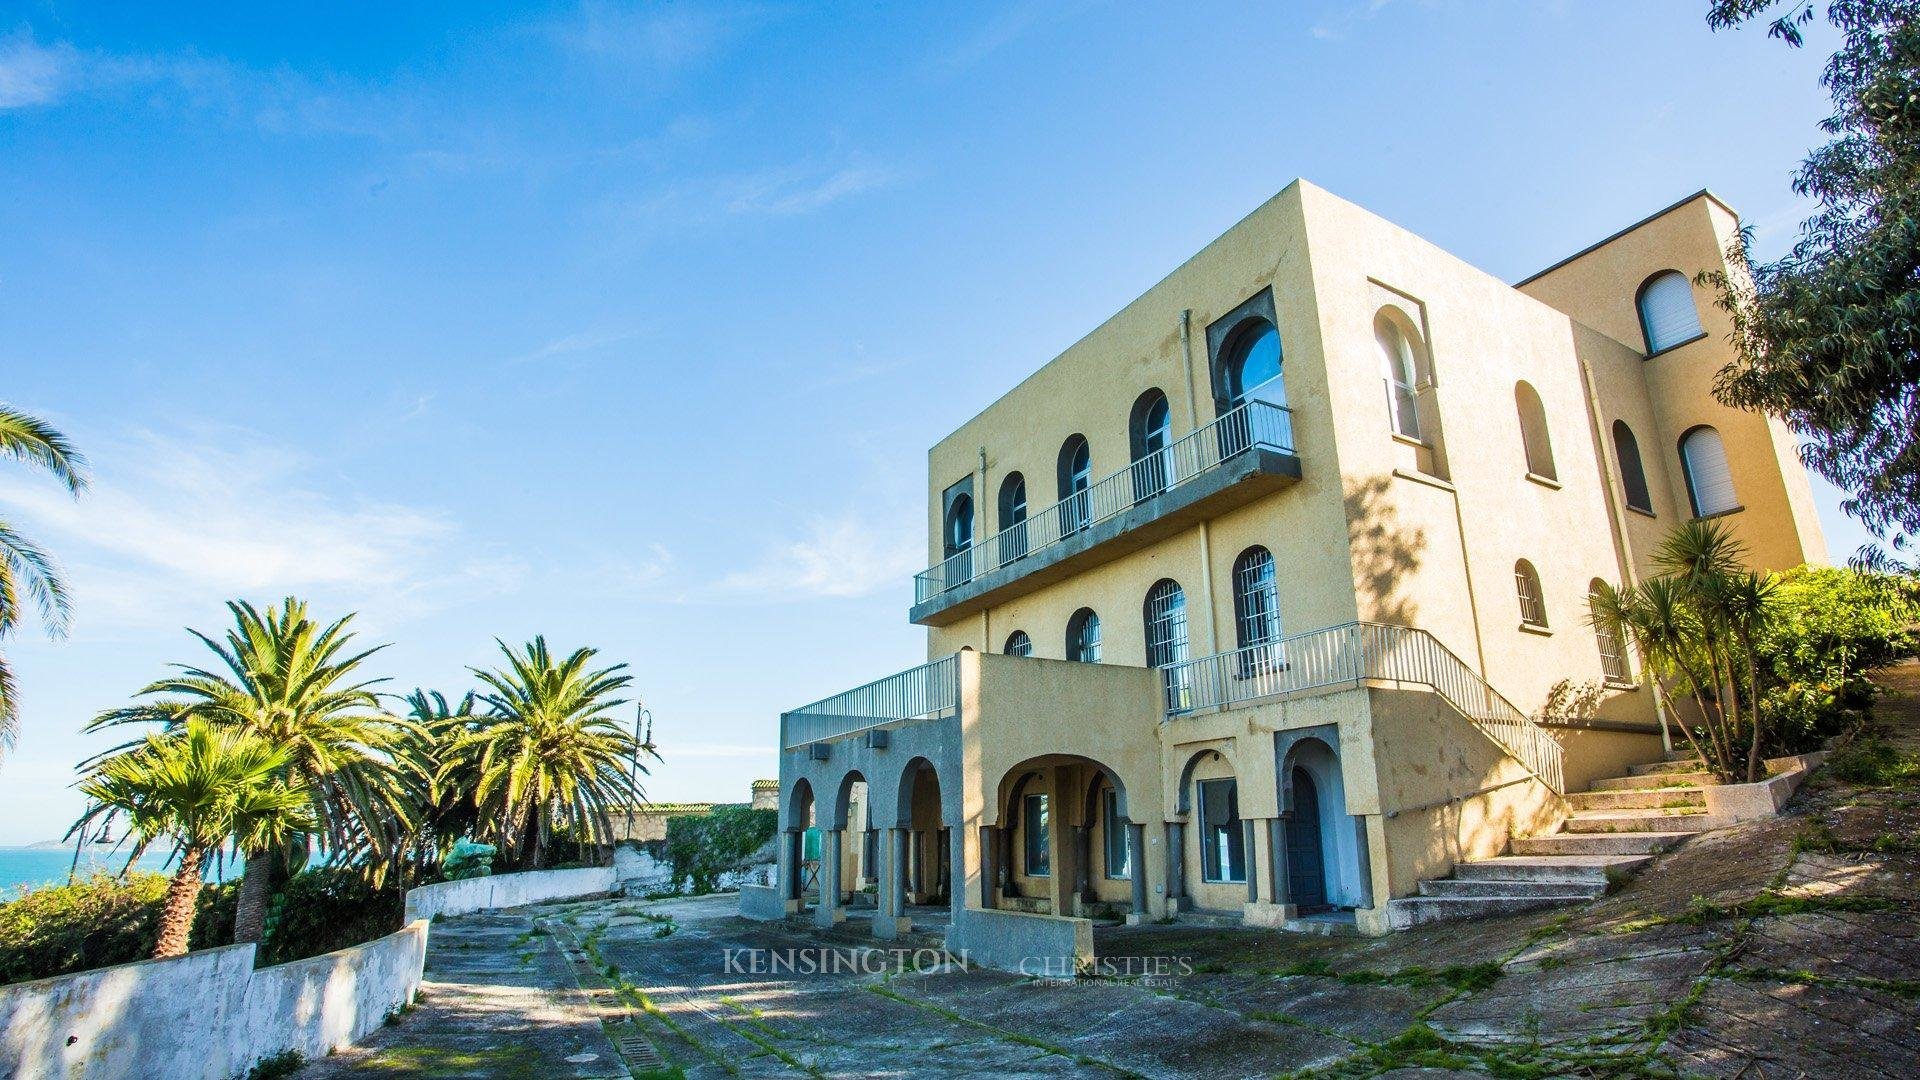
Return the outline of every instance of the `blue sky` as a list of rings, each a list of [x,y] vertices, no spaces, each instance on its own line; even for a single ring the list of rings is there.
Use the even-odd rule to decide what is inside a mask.
[[[1818,48],[1796,55],[1752,32],[1709,34],[1699,3],[1368,2],[1283,5],[780,5],[323,5],[319,7],[0,4],[0,398],[54,418],[94,459],[96,487],[77,503],[19,467],[0,468],[0,512],[60,555],[78,593],[74,634],[53,644],[29,630],[6,645],[25,691],[24,737],[0,772],[0,844],[58,836],[78,811],[70,767],[94,747],[76,728],[199,647],[181,628],[218,629],[228,597],[307,596],[324,613],[355,611],[394,687],[463,689],[498,637],[593,645],[633,668],[667,759],[647,786],[656,799],[744,798],[749,779],[771,773],[777,711],[919,661],[924,638],[904,617],[922,548],[925,449],[1296,176],[1308,177],[1512,281],[1704,185],[1732,201],[1777,251],[1801,215],[1786,180],[1819,132]],[[1830,542],[1843,555],[1860,535],[1822,491]]]

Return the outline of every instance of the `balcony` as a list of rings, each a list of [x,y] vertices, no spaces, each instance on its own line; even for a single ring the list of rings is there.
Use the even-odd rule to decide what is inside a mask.
[[[959,714],[959,657],[947,657],[892,675],[781,714],[781,748],[790,749],[913,721],[945,718]]]
[[[1266,402],[1251,400],[1164,448],[917,574],[910,620],[921,625],[945,626],[978,611],[1117,558],[1299,481],[1302,469],[1294,450],[1289,409]]]

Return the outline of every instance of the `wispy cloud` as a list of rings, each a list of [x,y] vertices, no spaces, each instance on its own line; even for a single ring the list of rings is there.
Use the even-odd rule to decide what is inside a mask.
[[[145,434],[126,442],[95,447],[97,483],[78,501],[24,473],[0,473],[0,498],[19,527],[32,531],[67,559],[75,595],[78,634],[136,626],[179,625],[188,613],[204,611],[211,600],[241,597],[272,599],[286,593],[315,593],[346,607],[377,609],[380,622],[408,618],[475,595],[512,590],[529,570],[518,558],[483,551],[458,556],[460,528],[441,513],[397,503],[336,497],[315,488],[308,460],[254,433],[231,429],[209,429],[182,435]]]
[[[508,358],[508,363],[516,365],[547,361],[584,353],[591,353],[639,337],[642,331],[634,329],[593,328],[560,336],[524,353]]]
[[[816,518],[807,525],[804,535],[772,547],[752,567],[726,575],[718,584],[719,592],[755,595],[760,598],[859,597],[887,587],[896,587],[919,567],[923,549],[907,538],[917,535],[913,529],[892,527],[889,521],[849,514],[838,517]]]
[[[797,167],[740,179],[734,182],[735,192],[726,205],[728,212],[737,214],[756,213],[782,216],[804,214],[819,210],[849,197],[890,186],[899,178],[896,170],[868,165],[853,165],[823,171],[805,167]]]
[[[1322,40],[1343,40],[1355,23],[1372,19],[1393,0],[1359,0],[1320,20],[1313,25],[1310,32],[1313,37]]]
[[[551,38],[572,53],[614,62],[623,68],[654,74],[673,73],[710,57],[744,33],[762,24],[774,10],[760,5],[727,4],[704,6],[677,4],[625,6],[591,0],[548,27]]]
[[[12,109],[49,104],[57,100],[68,87],[76,61],[75,50],[65,45],[41,46],[28,32],[20,31],[0,40],[0,109]]]

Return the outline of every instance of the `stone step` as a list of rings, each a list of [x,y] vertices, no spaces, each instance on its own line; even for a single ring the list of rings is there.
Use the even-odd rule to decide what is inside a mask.
[[[1575,811],[1637,809],[1705,808],[1705,794],[1699,787],[1655,787],[1651,788],[1631,788],[1570,793],[1565,797]]]
[[[1563,824],[1563,832],[1578,834],[1650,832],[1656,833],[1677,832],[1700,832],[1706,829],[1710,820],[1706,814],[1697,812],[1677,813],[1661,810],[1624,809],[1609,811],[1586,811],[1574,813]]]
[[[1496,881],[1547,881],[1604,882],[1631,872],[1651,860],[1652,855],[1634,854],[1572,854],[1568,855],[1511,855],[1460,863],[1455,866],[1454,878]]]
[[[1595,880],[1541,879],[1482,879],[1462,878],[1423,880],[1418,885],[1420,896],[1429,897],[1468,898],[1501,897],[1524,898],[1555,898],[1575,895],[1594,898],[1604,895],[1608,887],[1605,877]]]
[[[1629,773],[1636,776],[1662,774],[1660,773],[1684,773],[1702,771],[1704,766],[1700,758],[1682,758],[1680,759],[1632,765],[1629,769]]]
[[[1439,897],[1423,896],[1394,899],[1388,902],[1389,923],[1395,930],[1443,922],[1512,914],[1552,907],[1589,902],[1591,898],[1585,895],[1568,894],[1562,896],[1500,897]]]
[[[1683,772],[1642,775],[1609,778],[1593,781],[1591,788],[1596,791],[1643,789],[1656,789],[1665,787],[1688,786],[1704,787],[1718,784],[1712,774],[1705,772]]]
[[[1556,855],[1648,855],[1670,850],[1697,834],[1690,832],[1603,832],[1599,833],[1562,833],[1536,837],[1517,838],[1512,841],[1512,852],[1517,855],[1551,856]]]

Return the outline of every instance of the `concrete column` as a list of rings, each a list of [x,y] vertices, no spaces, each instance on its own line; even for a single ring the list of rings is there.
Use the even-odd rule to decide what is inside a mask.
[[[907,880],[907,866],[910,859],[910,849],[911,829],[895,829],[893,857],[891,861],[891,915],[904,918],[906,914],[908,903]]]
[[[996,826],[984,825],[979,827],[979,840],[981,873],[980,878],[981,888],[980,907],[987,909],[997,908],[999,845]]]
[[[1361,894],[1357,907],[1369,909],[1374,906],[1368,825],[1366,816],[1356,815],[1352,817],[1356,833],[1356,848]]]
[[[822,842],[819,899],[815,919],[817,925],[829,928],[844,920],[845,913],[841,900],[841,886],[844,830],[838,828],[822,831]]]
[[[1247,888],[1247,900],[1249,904],[1258,903],[1259,899],[1258,888],[1260,876],[1258,872],[1258,855],[1256,841],[1259,832],[1254,819],[1242,819],[1243,846],[1246,864],[1244,868]]]
[[[804,829],[789,829],[785,853],[785,880],[787,887],[787,899],[791,902],[790,907],[796,908],[803,897],[804,885],[803,877],[804,849]]]
[[[1282,816],[1267,820],[1271,857],[1269,866],[1271,903],[1278,906],[1286,906],[1291,904],[1285,831],[1286,817]]]
[[[950,829],[943,828],[935,831],[935,845],[934,892],[949,897],[949,904],[953,899],[952,878],[953,868],[962,864],[958,838],[963,834]]]
[[[885,848],[885,853],[877,891],[877,908],[872,921],[872,931],[879,938],[893,938],[910,931],[911,924],[906,916],[907,906],[906,880],[908,867],[910,830],[903,828],[886,829],[884,837],[876,836],[875,849]]]
[[[996,860],[1000,878],[999,885],[1003,895],[1014,895],[1017,891],[1014,884],[1014,863],[1013,840],[1014,830],[1004,825],[996,826],[996,838],[998,846],[998,853]]]
[[[1188,909],[1184,871],[1184,822],[1166,822],[1167,845],[1167,897],[1169,914]],[[1130,861],[1133,874],[1138,875],[1145,871],[1136,854]]]
[[[1148,920],[1148,900],[1146,861],[1145,824],[1130,821],[1127,826],[1131,868],[1131,911],[1127,920],[1130,925],[1142,923]]]
[[[1091,828],[1084,826],[1075,826],[1074,833],[1075,893],[1081,901],[1090,903],[1096,900],[1091,872]]]
[[[916,903],[925,899],[925,867],[924,852],[925,834],[917,830],[908,830],[908,891]]]

